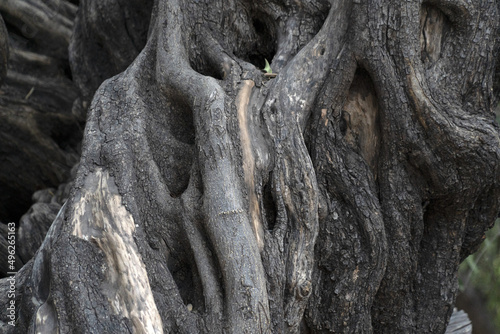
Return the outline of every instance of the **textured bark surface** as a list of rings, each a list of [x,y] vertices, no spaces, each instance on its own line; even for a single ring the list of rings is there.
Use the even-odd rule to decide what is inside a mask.
[[[1,0],[0,5],[0,13],[5,21],[0,20],[0,111],[0,222],[16,222],[29,209],[31,196],[35,191],[50,187],[56,187],[69,178],[71,167],[78,161],[80,144],[84,125],[85,113],[76,101],[79,94],[71,79],[67,50],[71,36],[73,21],[78,7],[63,0]]]
[[[70,197],[60,211],[35,257],[17,273],[17,327],[8,327],[6,315],[0,312],[0,327],[7,332],[118,333],[445,333],[457,291],[457,264],[477,248],[500,209],[500,136],[493,114],[499,14],[496,3],[487,0],[461,1],[340,0],[336,1],[205,1],[159,0],[155,2],[104,0],[81,2],[70,50],[71,69],[85,104],[104,77],[125,70],[99,86],[89,109],[80,165]],[[263,75],[264,58],[270,61],[275,78]],[[7,303],[6,295],[0,295],[0,304]]]

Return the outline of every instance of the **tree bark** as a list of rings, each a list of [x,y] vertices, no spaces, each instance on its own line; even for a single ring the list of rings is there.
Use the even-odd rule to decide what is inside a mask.
[[[0,314],[6,332],[124,333],[444,333],[456,299],[458,263],[475,250],[500,210],[500,137],[492,109],[497,102],[494,90],[499,14],[494,1],[435,0],[431,1],[370,0],[246,1],[206,1],[158,0],[139,11],[142,1],[82,1],[68,58],[84,101],[91,96],[103,77],[125,70],[101,84],[89,108],[80,164],[70,197],[57,216],[36,256],[17,273],[17,326],[9,328],[7,314]],[[263,74],[264,58],[270,61],[275,77]],[[2,294],[0,303],[7,305],[7,297]]]
[[[77,100],[79,94],[71,78],[67,51],[77,7],[65,1],[17,0],[2,0],[0,4],[0,12],[4,19],[0,19],[0,110],[0,222],[16,222],[30,207],[32,194],[37,190],[57,186],[69,177],[72,166],[78,161],[85,117]]]

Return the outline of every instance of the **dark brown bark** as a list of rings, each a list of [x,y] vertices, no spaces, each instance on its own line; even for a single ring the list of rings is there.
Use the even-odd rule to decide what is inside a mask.
[[[82,1],[70,50],[73,74],[86,102],[103,79],[119,71],[125,71],[105,81],[96,92],[89,110],[80,165],[70,198],[61,209],[37,255],[18,274],[18,331],[74,333],[374,333],[443,333],[452,312],[457,289],[457,264],[478,247],[486,230],[492,224],[500,208],[500,141],[492,110],[496,102],[493,87],[497,54],[498,10],[496,3],[484,0],[469,2],[451,0],[419,1],[319,1],[203,1],[159,0],[153,3],[110,1]],[[275,78],[263,75],[264,58],[270,60]]]

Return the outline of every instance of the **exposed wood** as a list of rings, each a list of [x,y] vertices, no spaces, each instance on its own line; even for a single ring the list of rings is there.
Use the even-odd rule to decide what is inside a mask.
[[[445,334],[472,334],[472,325],[469,319],[467,314],[463,311],[459,311],[455,309],[450,319],[450,321],[447,327]]]

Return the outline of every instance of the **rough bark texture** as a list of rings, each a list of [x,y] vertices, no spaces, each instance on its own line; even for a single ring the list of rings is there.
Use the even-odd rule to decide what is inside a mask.
[[[27,211],[31,204],[31,196],[35,191],[50,187],[56,187],[69,177],[71,168],[78,160],[80,143],[84,126],[85,114],[79,104],[75,102],[79,94],[71,79],[67,51],[77,7],[69,2],[60,0],[1,0],[0,11],[8,28],[9,33],[0,19],[0,110],[0,222],[17,222],[23,213]]]
[[[95,93],[88,115],[80,165],[70,197],[60,211],[35,257],[17,273],[17,327],[8,327],[5,313],[0,315],[5,332],[120,333],[444,333],[457,295],[457,265],[481,243],[485,230],[492,224],[500,208],[500,140],[492,109],[496,102],[493,92],[499,17],[497,4],[491,1],[419,0],[258,1],[158,0],[154,2],[107,0],[81,2],[70,51],[74,80],[81,90],[83,105],[104,78],[124,69],[122,73],[105,81]],[[269,60],[276,78],[263,75],[264,58]],[[9,303],[3,294],[0,303]]]

